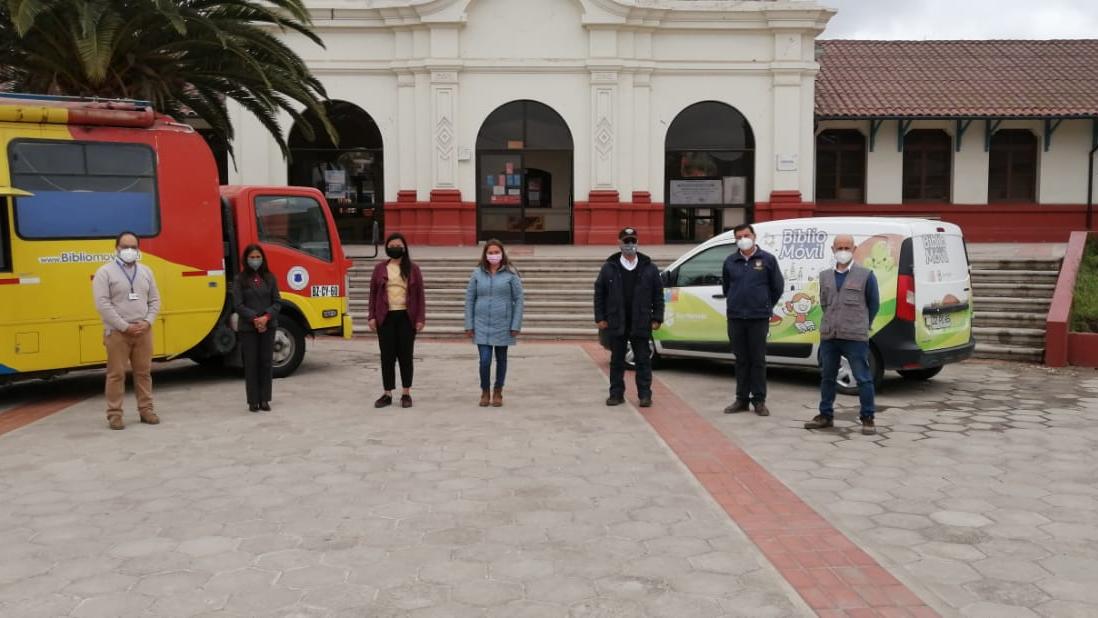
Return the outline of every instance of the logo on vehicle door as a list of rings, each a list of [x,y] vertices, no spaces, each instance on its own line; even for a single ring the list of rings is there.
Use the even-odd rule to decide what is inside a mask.
[[[287,282],[290,288],[296,291],[301,291],[307,287],[310,279],[308,271],[303,266],[293,266],[287,273]]]

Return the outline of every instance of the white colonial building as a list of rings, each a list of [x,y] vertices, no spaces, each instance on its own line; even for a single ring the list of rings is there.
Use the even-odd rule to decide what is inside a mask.
[[[324,50],[295,35],[287,37],[326,85],[341,132],[339,147],[322,140],[311,143],[292,131],[293,162],[288,165],[262,127],[246,113],[238,113],[237,170],[229,177],[232,182],[313,184],[326,190],[348,240],[364,239],[365,223],[377,215],[389,231],[402,230],[416,241],[443,244],[471,243],[492,236],[522,242],[614,243],[620,226],[636,225],[648,242],[694,240],[756,216],[773,202],[811,196],[813,188],[815,41],[834,12],[812,1],[618,0],[314,0],[309,2]]]

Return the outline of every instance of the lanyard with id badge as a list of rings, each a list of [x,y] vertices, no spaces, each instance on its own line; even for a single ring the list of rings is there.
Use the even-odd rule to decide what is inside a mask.
[[[128,300],[133,301],[140,300],[139,296],[135,291],[134,285],[138,272],[138,266],[134,264],[134,271],[132,276],[127,272],[125,266],[120,262],[116,262],[116,263],[122,271],[128,282],[129,283],[130,291],[128,295]]]

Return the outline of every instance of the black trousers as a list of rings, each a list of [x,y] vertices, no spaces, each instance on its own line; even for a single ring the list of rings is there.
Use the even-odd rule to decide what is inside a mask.
[[[735,359],[736,387],[736,400],[760,403],[765,402],[767,394],[766,371],[766,349],[769,319],[728,319],[728,333]]]
[[[650,398],[652,394],[652,370],[649,340],[647,337],[631,337],[627,335],[611,337],[610,384],[610,395],[616,397],[624,397],[626,387],[624,380],[627,344],[631,344],[634,351],[635,367],[635,380],[639,398]],[[627,327],[625,333],[631,332]]]
[[[379,325],[378,329],[383,385],[384,391],[391,391],[395,389],[396,379],[396,363],[399,362],[402,384],[403,388],[411,388],[413,383],[413,360],[415,333],[414,326],[405,310],[389,311],[383,323]]]
[[[242,355],[245,376],[247,403],[256,405],[271,401],[273,375],[272,370],[275,329],[272,328],[261,334],[256,331],[241,331],[237,333]]]

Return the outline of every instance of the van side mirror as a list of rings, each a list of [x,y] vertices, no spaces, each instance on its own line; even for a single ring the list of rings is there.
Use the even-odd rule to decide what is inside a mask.
[[[660,277],[663,287],[671,287],[674,285],[676,277],[675,276],[675,272],[671,270],[665,270],[660,273]]]

